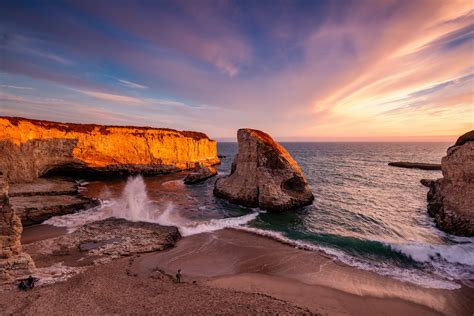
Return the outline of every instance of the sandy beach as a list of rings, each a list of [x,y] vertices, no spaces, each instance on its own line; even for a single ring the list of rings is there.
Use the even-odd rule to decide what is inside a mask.
[[[121,258],[102,265],[93,265],[76,250],[59,256],[47,256],[31,253],[38,268],[50,266],[56,262],[65,262],[69,266],[87,267],[84,271],[63,282],[38,287],[28,292],[21,292],[13,288],[3,290],[0,300],[0,306],[5,314],[100,314],[123,313],[190,314],[307,314],[342,315],[471,315],[473,308],[474,290],[464,287],[458,290],[439,290],[429,289],[350,267],[332,260],[319,253],[294,248],[268,238],[232,229],[227,229],[212,233],[205,233],[183,238],[173,248],[163,251]],[[60,233],[56,231],[48,232],[48,227],[27,228],[42,232],[45,237]],[[182,269],[184,283],[176,284],[173,277],[178,269]]]

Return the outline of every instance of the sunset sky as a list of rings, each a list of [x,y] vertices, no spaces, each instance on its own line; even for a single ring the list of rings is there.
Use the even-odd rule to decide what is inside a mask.
[[[474,127],[474,1],[464,1],[210,1],[49,1],[45,2],[2,1],[0,5],[0,115],[15,116],[62,121],[122,125],[140,125],[202,131],[215,138],[234,137],[238,127],[250,127],[263,130],[282,140],[451,140]]]

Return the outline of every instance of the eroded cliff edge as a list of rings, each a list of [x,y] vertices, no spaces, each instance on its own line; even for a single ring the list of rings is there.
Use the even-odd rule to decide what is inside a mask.
[[[20,241],[21,237],[22,229],[20,218],[16,215],[9,202],[8,191],[8,184],[1,171],[0,174],[0,284],[6,281],[10,281],[16,277],[24,275],[28,273],[34,268],[34,264],[30,256],[22,251],[22,246]]]
[[[216,142],[210,139],[203,133],[159,128],[120,126],[106,126],[90,124],[82,124],[64,123],[9,117],[0,117],[0,168],[5,171],[8,181],[12,183],[29,182],[49,172],[66,172],[108,174],[158,174],[195,168],[196,165],[213,165],[219,163]]]
[[[446,156],[442,158],[441,168],[442,167],[443,178],[433,181],[427,183],[430,188],[428,195],[428,213],[435,218],[436,225],[447,232],[454,234],[468,236],[474,236],[474,130],[460,136],[455,145],[448,148]]]

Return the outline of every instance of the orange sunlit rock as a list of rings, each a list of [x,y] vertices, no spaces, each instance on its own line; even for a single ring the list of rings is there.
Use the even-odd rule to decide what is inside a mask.
[[[210,139],[203,133],[144,127],[127,127],[64,123],[5,117],[0,117],[0,167],[5,171],[10,182],[31,181],[46,173],[59,168],[65,168],[95,172],[126,174],[142,173],[147,174],[156,174],[193,168],[198,162],[202,165],[211,165],[219,163],[217,156],[216,142]]]

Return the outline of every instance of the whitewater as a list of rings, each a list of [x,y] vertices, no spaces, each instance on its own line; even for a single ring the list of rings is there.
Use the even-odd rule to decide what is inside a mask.
[[[474,260],[474,244],[470,238],[457,238],[459,244],[451,245],[432,245],[421,243],[412,243],[398,244],[381,242],[382,245],[414,262],[416,266],[401,267],[389,262],[378,260],[368,260],[360,256],[355,256],[341,250],[322,245],[315,244],[304,240],[293,239],[281,232],[256,227],[252,225],[261,215],[265,216],[267,213],[258,209],[252,209],[245,215],[225,218],[197,219],[191,219],[183,216],[173,202],[168,202],[159,207],[149,196],[144,177],[139,176],[128,179],[120,194],[115,197],[106,189],[101,195],[109,198],[101,200],[101,204],[97,207],[72,214],[50,218],[45,224],[68,228],[69,233],[88,223],[112,217],[123,218],[132,221],[143,221],[168,226],[176,226],[183,237],[230,228],[241,230],[276,240],[295,247],[312,251],[322,252],[328,256],[351,266],[389,276],[430,288],[455,289],[460,288],[460,282],[470,286],[473,278]],[[165,186],[169,185],[169,181],[164,183]],[[175,186],[179,184],[173,179]]]

